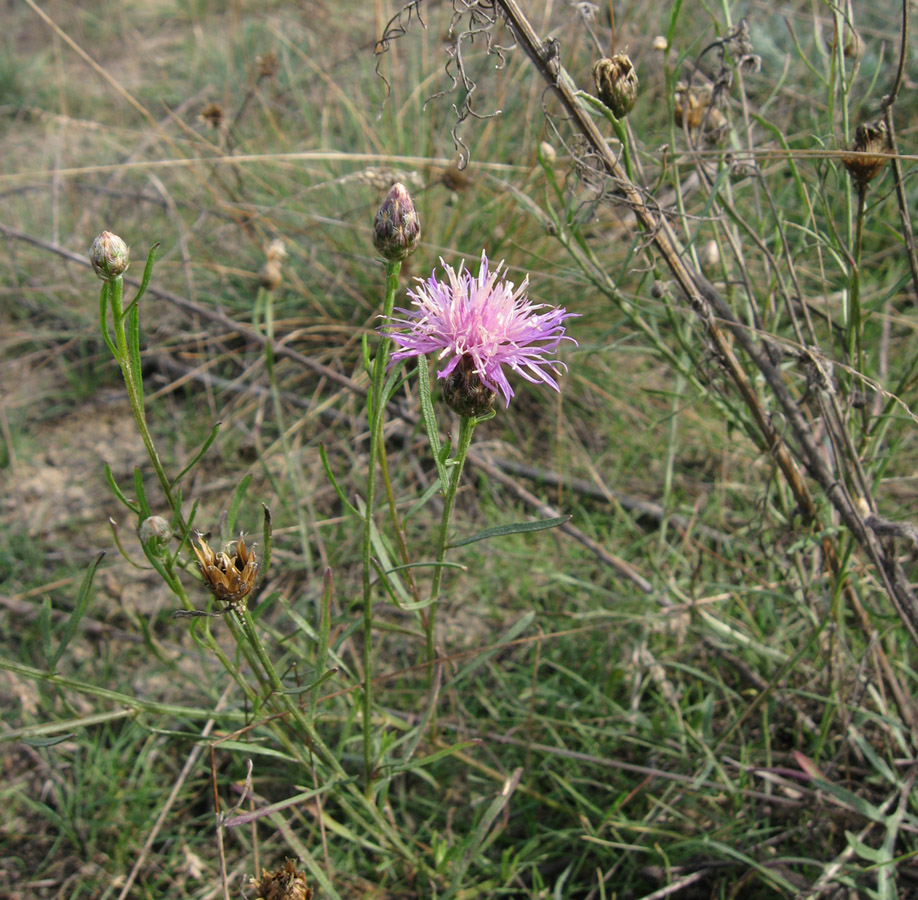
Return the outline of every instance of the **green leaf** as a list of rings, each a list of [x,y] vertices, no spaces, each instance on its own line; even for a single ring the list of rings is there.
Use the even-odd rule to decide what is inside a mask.
[[[252,476],[251,473],[246,475],[238,485],[231,500],[227,513],[226,528],[227,534],[224,536],[231,539],[234,532],[239,509],[245,492],[251,480]]]
[[[432,401],[428,368],[426,357],[419,358],[417,369],[418,383],[418,390],[422,419],[428,438],[441,486],[445,489],[449,482],[444,460],[445,458],[440,440]]]
[[[51,643],[51,629],[52,603],[50,597],[46,596],[43,601],[39,617],[39,624],[43,654],[46,662],[51,667],[52,654],[53,654]]]
[[[352,504],[348,500],[342,489],[340,487],[331,469],[327,456],[324,444],[320,444],[319,447],[320,458],[327,477],[337,495],[346,509],[353,515],[360,515],[358,509]]]
[[[503,535],[538,531],[556,527],[563,524],[571,519],[570,514],[533,522],[509,524],[494,527],[478,532],[468,537],[450,543],[447,547],[452,548],[463,546],[480,541]]]
[[[72,732],[47,738],[29,738],[22,740],[26,745],[37,748],[48,747],[61,743],[76,737],[76,733]]]
[[[152,512],[145,495],[142,473],[139,467],[135,467],[134,472],[134,480],[135,492],[139,509],[139,513],[142,520],[150,517]]]
[[[283,693],[293,695],[303,693],[317,688],[340,671],[336,666],[327,670],[319,677],[305,685],[285,690]]]
[[[222,422],[218,421],[214,426],[209,436],[201,447],[189,462],[171,482],[170,487],[174,488],[186,473],[191,470],[202,457],[214,442],[221,426]]]
[[[477,746],[482,742],[476,739],[462,742],[441,749],[422,758],[406,763],[401,763],[382,767],[387,777],[417,769],[420,769],[463,750]]]
[[[671,47],[677,24],[679,14],[681,10],[683,0],[676,0],[671,10],[670,19],[666,35],[667,46]]]
[[[117,361],[118,357],[118,352],[115,344],[110,335],[108,324],[108,318],[109,296],[111,288],[110,282],[105,281],[102,286],[100,297],[99,322],[100,331],[104,340],[113,356]]]
[[[458,864],[451,873],[451,883],[449,888],[443,895],[443,900],[450,900],[457,894],[464,882],[464,876],[473,859],[477,856],[498,817],[508,804],[520,782],[523,771],[523,767],[518,767],[504,783],[484,813],[465,845],[463,854]]]
[[[157,250],[160,246],[159,241],[151,247],[148,254],[140,286],[137,293],[131,302],[130,306],[136,306],[145,293],[151,280]]]
[[[90,565],[81,584],[73,610],[65,626],[59,646],[49,667],[49,671],[54,671],[60,659],[76,632],[79,623],[87,607],[95,573],[104,555],[104,551],[99,553]]]
[[[137,403],[142,409],[143,403],[143,384],[140,347],[139,307],[135,304],[131,305],[126,315],[128,321],[127,338],[130,368],[132,373]]]
[[[262,503],[264,513],[262,538],[263,537],[261,572],[260,576],[262,579],[269,569],[271,560],[272,546],[272,518],[270,510],[266,504]]]
[[[121,490],[114,478],[110,465],[106,462],[104,465],[105,476],[111,489],[117,498],[130,510],[137,515],[141,516],[141,509],[137,504],[129,500]]]

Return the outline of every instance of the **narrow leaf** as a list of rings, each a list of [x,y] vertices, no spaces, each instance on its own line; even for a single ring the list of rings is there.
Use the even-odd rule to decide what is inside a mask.
[[[126,314],[128,322],[127,337],[130,369],[132,373],[137,402],[142,408],[144,391],[143,384],[140,345],[139,307],[134,303]]]
[[[95,573],[104,555],[104,551],[99,553],[90,565],[80,587],[73,610],[65,626],[60,644],[48,669],[53,672],[66,649],[75,634],[80,621],[87,607]]]
[[[152,514],[152,512],[145,495],[142,473],[139,467],[135,467],[134,472],[134,481],[135,491],[141,519],[149,518]]]
[[[251,473],[244,477],[235,490],[228,509],[226,523],[227,532],[226,537],[231,538],[235,531],[235,527],[239,509],[245,492],[252,478]]]
[[[51,644],[51,629],[52,603],[50,597],[46,596],[43,601],[39,617],[39,623],[42,647],[44,658],[50,669],[53,652]]]
[[[37,748],[49,747],[66,741],[76,737],[76,733],[70,733],[47,738],[29,738],[22,740],[26,745]]]
[[[509,534],[539,531],[559,526],[570,520],[570,514],[553,518],[524,523],[516,523],[492,527],[476,533],[468,537],[450,543],[448,547],[453,548],[462,546],[495,537]]]
[[[114,358],[118,360],[118,352],[114,342],[110,335],[108,324],[109,293],[111,288],[110,282],[103,282],[100,297],[99,325],[102,336]]]
[[[449,483],[444,460],[443,449],[440,440],[431,395],[430,381],[426,357],[420,359],[417,366],[418,390],[422,420],[423,421],[441,485],[445,488]]]
[[[130,510],[139,516],[141,513],[140,507],[135,503],[129,500],[122,491],[115,480],[109,463],[105,462],[104,466],[105,476],[112,491],[119,500]]]
[[[148,254],[140,286],[137,293],[131,302],[131,306],[135,306],[143,296],[147,289],[151,280],[156,254],[161,243],[157,242],[151,248]]]
[[[222,422],[218,421],[214,426],[209,436],[201,447],[188,463],[172,481],[170,485],[173,489],[187,472],[191,470],[202,457],[214,442],[221,426]]]
[[[320,444],[319,447],[320,458],[327,477],[335,492],[346,509],[354,515],[359,515],[357,508],[350,503],[343,491],[340,487],[331,469],[327,456],[324,444]]]

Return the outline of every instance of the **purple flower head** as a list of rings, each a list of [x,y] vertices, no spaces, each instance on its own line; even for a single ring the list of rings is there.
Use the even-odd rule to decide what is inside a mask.
[[[478,275],[473,277],[463,262],[457,272],[440,258],[447,280],[441,281],[434,275],[407,292],[412,301],[412,309],[396,309],[403,316],[395,318],[384,328],[399,348],[392,355],[393,361],[436,352],[438,362],[449,358],[444,367],[436,372],[439,379],[447,379],[464,358],[484,385],[494,392],[500,391],[507,407],[514,392],[507,379],[505,366],[531,383],[545,383],[557,391],[559,387],[554,377],[565,364],[551,357],[563,340],[577,341],[565,335],[564,320],[576,314],[530,301],[526,294],[528,274],[519,287],[501,276],[503,261],[491,272],[484,250]]]

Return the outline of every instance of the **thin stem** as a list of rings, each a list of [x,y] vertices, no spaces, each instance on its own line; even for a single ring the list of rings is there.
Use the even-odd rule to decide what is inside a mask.
[[[376,470],[381,452],[385,402],[384,391],[387,365],[391,341],[383,336],[374,361],[368,403],[368,419],[370,439],[362,551],[363,587],[363,694],[362,701],[364,772],[367,793],[371,788],[373,765],[372,732],[372,660],[373,620],[371,576],[372,572],[372,531],[375,502]],[[392,313],[401,265],[401,261],[386,261],[386,289],[383,312],[383,320],[388,321]]]
[[[146,419],[141,387],[137,382],[131,362],[131,352],[124,326],[126,317],[123,306],[123,277],[119,276],[109,282],[109,299],[113,317],[115,344],[115,357],[121,369],[130,402],[144,445],[169,505],[173,512],[181,519],[181,511],[173,495],[170,484],[153,442]]]
[[[436,564],[434,568],[426,626],[427,650],[427,660],[430,665],[430,678],[434,675],[433,663],[435,659],[435,634],[436,606],[444,569],[444,563],[448,543],[449,525],[461,475],[471,442],[474,429],[478,422],[479,418],[462,416],[460,420],[460,433],[455,455],[451,463],[449,483],[445,494],[443,512],[438,540]]]

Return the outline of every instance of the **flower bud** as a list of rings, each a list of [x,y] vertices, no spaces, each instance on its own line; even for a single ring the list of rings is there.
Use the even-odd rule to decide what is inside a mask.
[[[124,274],[129,265],[129,248],[121,238],[111,232],[105,231],[96,237],[90,249],[89,257],[94,270],[100,279],[107,281],[111,281]]]
[[[474,369],[474,362],[470,354],[464,354],[453,371],[445,380],[443,387],[443,397],[448,406],[462,417],[483,417],[492,411],[497,394],[484,384]]]
[[[412,200],[404,184],[398,182],[393,184],[375,216],[373,237],[375,247],[386,260],[393,261],[403,260],[416,249],[420,238],[420,226],[419,219]]]
[[[596,93],[598,97],[611,111],[615,117],[621,119],[631,111],[635,103],[639,86],[639,81],[632,62],[627,54],[620,53],[608,58],[603,58],[594,63],[592,71]]]
[[[152,516],[145,519],[141,524],[139,530],[139,535],[141,542],[152,550],[157,551],[164,547],[173,536],[172,528],[167,520],[160,516]]]
[[[858,188],[863,191],[869,182],[877,176],[888,161],[889,139],[887,127],[884,121],[880,120],[875,122],[862,124],[856,128],[854,142],[851,148],[854,153],[842,156],[842,161]]]

